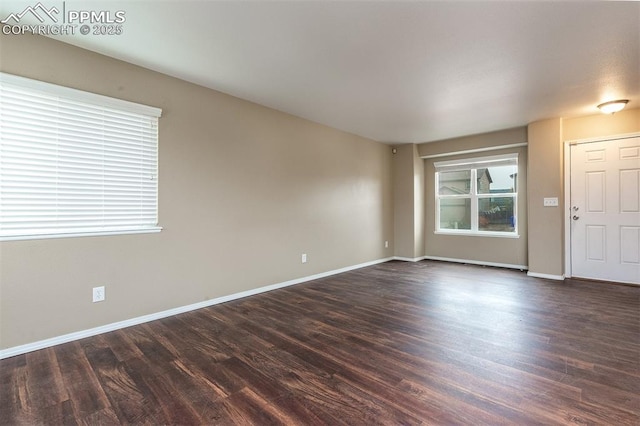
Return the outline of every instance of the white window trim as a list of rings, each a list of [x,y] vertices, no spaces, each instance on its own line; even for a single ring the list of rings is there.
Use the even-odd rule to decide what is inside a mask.
[[[436,171],[434,192],[435,198],[435,229],[434,234],[449,235],[490,237],[505,238],[519,238],[519,221],[517,209],[518,203],[518,192],[514,193],[486,194],[477,194],[477,169],[482,168],[509,165],[514,165],[518,167],[518,153],[501,155],[435,162],[434,167]],[[478,200],[488,198],[513,198],[515,223],[513,232],[482,231],[478,229]],[[471,229],[440,229],[440,198],[453,199],[470,199]],[[469,194],[456,194],[443,196],[439,195],[439,172],[471,170]]]
[[[47,96],[59,97],[67,101],[89,104],[99,108],[113,109],[126,113],[135,114],[157,119],[161,116],[162,110],[158,108],[96,94],[35,80],[0,72],[0,83],[4,87],[28,91],[32,93],[40,93]],[[123,224],[121,226],[113,225],[103,228],[99,226],[62,227],[42,233],[35,232],[33,227],[30,231],[25,228],[25,233],[9,232],[0,235],[0,241],[9,241],[43,239],[93,236],[151,233],[161,232],[162,228],[156,224]],[[156,180],[155,205],[157,210],[157,174],[152,178]],[[158,153],[156,144],[155,155],[155,170],[157,170],[157,157]],[[155,218],[157,222],[158,215],[156,209]]]

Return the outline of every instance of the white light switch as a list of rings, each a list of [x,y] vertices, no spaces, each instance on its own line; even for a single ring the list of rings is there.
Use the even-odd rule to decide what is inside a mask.
[[[544,198],[543,205],[546,207],[556,207],[560,204],[558,204],[558,199],[557,197],[553,197],[551,198]]]

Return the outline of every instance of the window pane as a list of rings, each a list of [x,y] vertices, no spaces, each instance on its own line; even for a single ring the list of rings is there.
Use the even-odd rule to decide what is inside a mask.
[[[471,178],[471,170],[463,170],[461,171],[456,171],[442,172],[438,173],[439,177],[439,195],[470,194]]]
[[[486,198],[478,200],[478,227],[480,231],[507,232],[515,232],[514,205],[514,197],[497,197],[495,198]]]
[[[470,230],[471,228],[470,217],[471,219],[470,198],[458,198],[456,199],[440,199],[440,229],[463,229]]]
[[[484,194],[515,193],[517,189],[516,187],[517,181],[517,166],[513,165],[514,166],[503,166],[484,168],[479,168],[477,171],[477,194]]]

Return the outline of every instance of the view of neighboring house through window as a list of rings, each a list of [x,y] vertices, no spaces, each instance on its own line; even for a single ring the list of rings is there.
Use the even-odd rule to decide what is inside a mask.
[[[501,236],[517,236],[517,179],[518,173],[517,154],[508,155],[440,162],[435,162],[436,174],[436,232],[460,234],[471,234]]]

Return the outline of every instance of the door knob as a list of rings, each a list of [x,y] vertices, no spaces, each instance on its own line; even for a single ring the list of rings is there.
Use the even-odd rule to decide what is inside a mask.
[[[579,216],[575,215],[574,214],[572,218],[574,221],[579,219]]]

